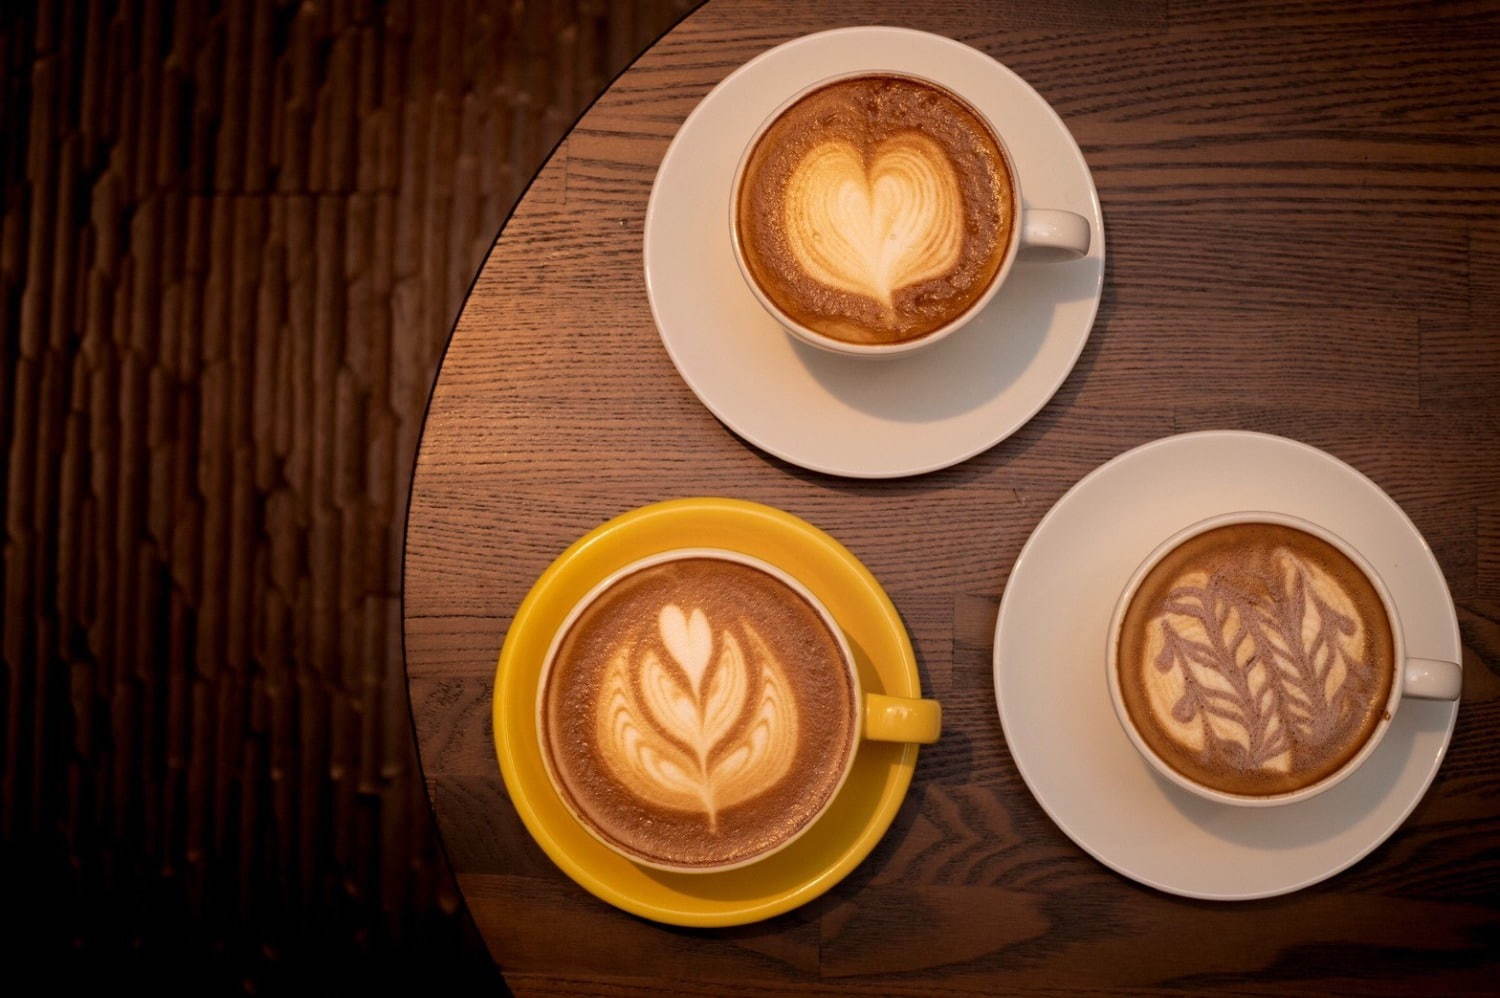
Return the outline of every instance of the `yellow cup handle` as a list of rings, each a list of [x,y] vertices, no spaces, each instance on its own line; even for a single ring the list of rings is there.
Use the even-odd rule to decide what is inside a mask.
[[[865,696],[864,737],[868,740],[927,744],[937,741],[941,732],[941,704],[936,700],[905,698],[867,692]]]

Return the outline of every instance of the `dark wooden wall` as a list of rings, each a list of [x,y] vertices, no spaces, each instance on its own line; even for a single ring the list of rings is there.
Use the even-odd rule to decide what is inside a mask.
[[[293,974],[358,966],[366,976],[465,961],[464,920],[418,780],[400,659],[399,564],[411,461],[434,368],[464,293],[506,213],[553,143],[616,72],[691,5],[691,0],[580,0],[443,3],[0,3],[0,510],[3,514],[3,639],[0,643],[0,827],[8,900],[24,899],[38,954],[65,946],[72,969],[165,971],[218,988],[277,991]]]

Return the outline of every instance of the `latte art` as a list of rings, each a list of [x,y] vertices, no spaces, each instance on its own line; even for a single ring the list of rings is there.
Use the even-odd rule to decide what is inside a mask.
[[[684,557],[640,569],[615,581],[577,616],[557,648],[540,697],[540,719],[544,756],[555,785],[578,819],[604,840],[641,861],[679,869],[709,868],[743,862],[775,848],[803,830],[832,798],[854,749],[857,703],[841,646],[815,607],[780,579],[745,563],[712,557]]]
[[[1337,770],[1365,743],[1378,721],[1393,680],[1392,637],[1384,609],[1371,583],[1341,552],[1310,534],[1269,523],[1224,527],[1188,540],[1150,572],[1128,611],[1119,649],[1121,690],[1133,721],[1155,751],[1177,770],[1206,785],[1232,793],[1267,794],[1299,789]]]
[[[1014,223],[1013,188],[1006,160],[990,127],[965,102],[938,86],[907,77],[880,75],[839,80],[798,100],[766,129],[748,156],[736,196],[736,233],[745,265],[754,282],[789,318],[824,335],[853,343],[895,343],[920,338],[957,318],[987,291],[1009,249]]]
[[[1282,548],[1271,553],[1267,576],[1255,580],[1273,595],[1267,606],[1257,606],[1230,580],[1199,571],[1177,580],[1148,636],[1147,655],[1156,668],[1149,682],[1150,704],[1160,724],[1177,742],[1192,751],[1232,755],[1244,769],[1285,773],[1291,770],[1294,740],[1317,747],[1343,735],[1359,720],[1374,674],[1366,655],[1368,642],[1357,614],[1343,590],[1315,566]]]
[[[894,294],[898,289],[943,275],[956,266],[963,246],[962,196],[952,166],[937,143],[915,131],[888,139],[873,150],[868,168],[860,151],[841,139],[813,147],[796,166],[789,181],[783,206],[783,223],[792,257],[810,277],[832,288],[874,299],[894,318]]]
[[[726,631],[717,642],[704,611],[695,609],[689,617],[677,604],[668,604],[659,614],[659,635],[672,660],[670,665],[649,647],[635,663],[628,649],[619,650],[608,665],[596,715],[598,744],[607,748],[604,757],[621,783],[646,800],[661,807],[703,813],[712,832],[717,830],[719,812],[765,792],[787,774],[796,752],[798,729],[797,713],[782,666],[751,625],[743,629],[757,655],[754,669],[736,637]],[[710,662],[716,643],[720,651],[716,661]]]

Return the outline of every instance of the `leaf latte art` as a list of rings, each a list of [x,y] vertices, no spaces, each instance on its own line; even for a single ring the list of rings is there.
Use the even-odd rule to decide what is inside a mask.
[[[888,139],[874,149],[868,169],[859,150],[846,141],[828,142],[810,149],[792,172],[783,203],[783,222],[791,253],[808,275],[830,287],[876,299],[885,309],[893,309],[893,293],[900,288],[943,275],[957,263],[963,246],[962,198],[957,178],[941,147],[920,133],[908,133]]]
[[[1366,741],[1384,707],[1392,678],[1389,623],[1371,583],[1343,554],[1310,534],[1270,524],[1230,526],[1189,540],[1150,574],[1128,613],[1121,644],[1122,692],[1138,728],[1166,762],[1200,782],[1230,792],[1260,794],[1282,792],[1310,784],[1337,769]]]
[[[603,755],[623,785],[652,803],[669,808],[703,811],[712,830],[717,830],[719,811],[766,791],[786,774],[796,751],[798,718],[782,668],[753,627],[744,626],[758,665],[752,668],[739,641],[728,631],[716,642],[709,621],[701,609],[688,614],[672,603],[659,612],[659,634],[671,660],[669,664],[651,648],[635,659],[625,648],[616,653],[608,668],[597,712],[598,742],[609,750]],[[711,660],[716,643],[720,652]]]
[[[583,609],[559,642],[539,696],[540,733],[547,773],[574,816],[602,840],[639,861],[675,869],[711,868],[751,860],[801,832],[823,810],[841,782],[857,741],[855,689],[838,639],[812,604],[781,579],[754,566],[705,552],[650,565],[618,578]]]
[[[1150,687],[1152,704],[1164,725],[1189,749],[1232,754],[1246,769],[1290,770],[1294,739],[1321,746],[1337,736],[1358,715],[1370,670],[1364,658],[1365,635],[1346,596],[1319,569],[1285,550],[1272,553],[1273,574],[1263,580],[1274,597],[1266,606],[1246,598],[1244,590],[1201,572],[1184,577],[1169,594],[1148,645],[1154,665],[1164,675]]]
[[[735,197],[735,234],[747,275],[788,318],[821,334],[855,344],[889,344],[918,339],[954,321],[988,291],[1010,246],[1015,221],[1014,188],[1005,156],[990,125],[957,95],[926,81],[884,73],[835,81],[797,100],[768,125],[747,156]]]

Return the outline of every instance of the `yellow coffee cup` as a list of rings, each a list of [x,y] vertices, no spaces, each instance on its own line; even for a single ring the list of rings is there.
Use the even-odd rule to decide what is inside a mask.
[[[543,746],[542,758],[553,788],[580,826],[605,846],[636,863],[659,870],[692,874],[719,873],[759,862],[788,847],[810,829],[828,809],[850,774],[861,740],[930,744],[938,739],[941,728],[941,708],[937,701],[864,692],[846,634],[822,601],[792,574],[761,558],[721,548],[679,548],[653,554],[624,565],[599,581],[575,604],[557,628],[548,649],[537,688],[535,710],[538,742]],[[627,577],[651,568],[686,559],[710,559],[748,566],[774,578],[795,593],[814,610],[837,645],[847,684],[828,683],[825,688],[843,688],[849,691],[847,706],[854,736],[844,750],[844,763],[823,804],[788,834],[773,838],[751,855],[715,863],[676,863],[654,856],[615,837],[590,816],[571,793],[548,746],[547,703],[560,648],[573,625],[603,595]]]

